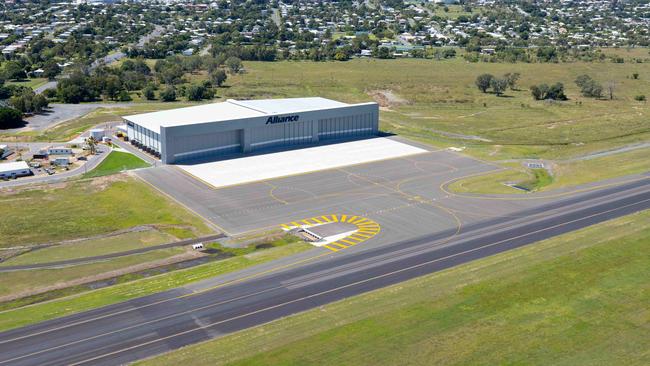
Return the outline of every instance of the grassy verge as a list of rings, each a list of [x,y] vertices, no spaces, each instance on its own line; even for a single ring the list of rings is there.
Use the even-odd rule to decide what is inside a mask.
[[[187,347],[140,363],[144,365],[176,365],[186,363],[194,365],[342,365],[465,365],[524,364],[611,365],[616,364],[647,365],[650,335],[648,316],[650,265],[650,211],[645,211],[494,256],[366,294],[341,301],[219,339]]]
[[[48,269],[17,271],[0,273],[0,296],[6,296],[22,294],[36,290],[41,290],[50,288],[50,286],[69,286],[68,284],[80,279],[88,278],[105,273],[124,269],[128,267],[135,266],[151,262],[161,260],[184,253],[184,248],[175,248],[159,249],[140,254],[121,257],[109,260],[92,263],[54,269]]]
[[[195,235],[206,234],[212,232],[203,221],[138,180],[121,175],[116,175],[109,178],[98,178],[91,180],[78,181],[36,189],[30,189],[0,194],[0,204],[6,212],[11,212],[11,215],[4,215],[0,223],[0,247],[11,247],[17,244],[25,245],[89,237],[147,224],[164,225],[174,225],[192,227]]]
[[[518,165],[509,164],[510,169],[489,174],[470,177],[456,181],[449,186],[450,191],[461,193],[497,194],[506,193],[523,193],[505,185],[505,183],[516,183],[527,188],[543,191],[566,187],[571,187],[590,182],[633,174],[643,173],[650,171],[650,160],[648,156],[650,149],[641,149],[628,152],[586,160],[579,160],[567,162],[559,162],[553,165],[553,177],[539,169],[526,169]]]
[[[35,89],[47,83],[49,79],[45,78],[29,78],[31,79],[27,79],[19,81],[9,81],[4,84],[9,85],[21,86],[30,88]]]
[[[168,290],[194,282],[270,261],[297,253],[312,248],[309,244],[299,242],[237,256],[223,260],[138,280],[109,287],[47,302],[7,311],[0,312],[0,331],[35,323],[119,302]]]
[[[114,174],[124,171],[129,170],[147,167],[150,165],[135,155],[127,152],[112,151],[97,167],[83,176],[85,178],[97,177]]]
[[[101,238],[87,239],[73,242],[50,247],[31,251],[9,259],[7,259],[0,263],[0,267],[31,264],[46,263],[108,254],[142,248],[170,242],[176,240],[176,238],[163,232],[153,229],[131,232]]]

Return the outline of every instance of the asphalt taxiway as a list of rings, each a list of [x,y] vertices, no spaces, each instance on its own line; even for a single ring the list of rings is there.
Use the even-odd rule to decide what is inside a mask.
[[[374,246],[366,245],[363,251],[349,251],[329,252],[325,250],[309,252],[312,257],[259,272],[241,276],[222,283],[206,282],[65,317],[22,328],[0,333],[0,365],[113,365],[125,363],[264,323],[324,304],[531,243],[617,217],[650,208],[650,178],[642,177],[634,181],[605,188],[556,197],[553,201],[522,209],[515,215],[503,215],[477,221],[464,227],[461,233],[454,228],[394,241],[391,245]]]

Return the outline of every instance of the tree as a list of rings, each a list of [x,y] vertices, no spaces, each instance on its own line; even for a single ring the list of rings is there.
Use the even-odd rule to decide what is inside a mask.
[[[508,80],[504,78],[502,79],[493,78],[490,82],[490,85],[494,91],[497,96],[501,96],[504,92],[506,89],[508,85]]]
[[[112,100],[116,100],[122,88],[123,90],[121,80],[115,75],[109,75],[105,80],[104,92],[107,97]]]
[[[334,56],[334,60],[339,61],[347,61],[349,58],[347,54],[347,53],[342,50],[338,50],[335,54]]]
[[[6,129],[15,127],[19,126],[22,122],[22,113],[15,109],[7,107],[0,107],[0,129]]]
[[[223,85],[227,78],[227,75],[225,71],[221,69],[215,69],[214,71],[210,73],[210,77],[213,84],[219,87]]]
[[[190,101],[199,101],[203,99],[203,96],[205,91],[203,86],[197,85],[192,85],[187,89],[186,93],[187,99]]]
[[[614,99],[614,92],[616,88],[616,84],[615,81],[611,80],[607,82],[607,89],[610,101]]]
[[[160,97],[163,102],[170,102],[176,100],[176,92],[174,88],[170,86],[171,87],[168,87],[160,93]]]
[[[41,113],[44,109],[48,107],[49,103],[46,97],[40,94],[35,94],[32,100],[33,110],[37,113]]]
[[[14,61],[9,61],[4,64],[3,75],[8,80],[21,80],[27,77],[26,73],[24,69],[21,65]]]
[[[480,74],[476,79],[475,83],[478,88],[481,92],[486,93],[489,88],[490,88],[492,80],[494,79],[494,76],[490,74]]]
[[[392,58],[391,52],[390,52],[389,48],[385,47],[378,47],[376,50],[376,52],[374,54],[375,57],[381,59],[387,59]]]
[[[149,100],[154,100],[156,99],[155,92],[155,88],[151,85],[147,85],[143,90],[143,94],[146,99]]]
[[[639,79],[639,74],[638,72],[634,72],[632,75],[632,78],[636,80]]]
[[[123,89],[118,93],[117,100],[124,102],[132,101],[132,99],[130,95],[127,91]]]
[[[520,73],[516,72],[514,73],[507,73],[503,76],[507,81],[507,83],[508,87],[512,90],[516,90],[517,83],[520,78]]]
[[[533,85],[530,89],[532,95],[535,100],[548,100],[546,99],[555,100],[568,100],[564,92],[564,87],[562,83],[559,82],[549,86],[546,84]]]
[[[89,137],[85,139],[85,143],[88,145],[90,152],[91,155],[94,155],[96,152],[97,140],[92,136]]]
[[[646,101],[646,96],[644,95],[637,95],[633,98],[637,101],[641,101],[640,102]]]
[[[43,75],[44,77],[49,79],[50,80],[54,80],[56,76],[60,74],[61,70],[61,69],[55,60],[48,60],[43,67]]]
[[[600,84],[588,75],[584,74],[577,77],[575,81],[576,85],[580,88],[582,95],[586,97],[591,97],[598,98],[602,97],[603,89],[602,85]]]
[[[233,74],[236,74],[240,72],[242,68],[242,64],[241,60],[237,57],[229,57],[225,62],[226,65]]]

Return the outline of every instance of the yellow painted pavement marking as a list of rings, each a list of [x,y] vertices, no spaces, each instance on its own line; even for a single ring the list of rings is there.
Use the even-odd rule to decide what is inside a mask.
[[[333,214],[331,215],[323,215],[294,221],[288,224],[281,224],[281,227],[288,230],[306,225],[309,226],[316,226],[336,222],[349,223],[356,226],[358,229],[346,237],[339,240],[322,246],[322,247],[335,252],[363,242],[372,238],[380,232],[380,225],[371,219],[362,216],[354,215],[339,215]]]

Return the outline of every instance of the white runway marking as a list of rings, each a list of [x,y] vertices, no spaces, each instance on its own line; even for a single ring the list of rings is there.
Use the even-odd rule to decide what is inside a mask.
[[[177,165],[183,170],[216,188],[317,171],[382,160],[395,158],[427,152],[423,149],[386,138],[369,139],[300,149],[239,158],[193,165]]]

